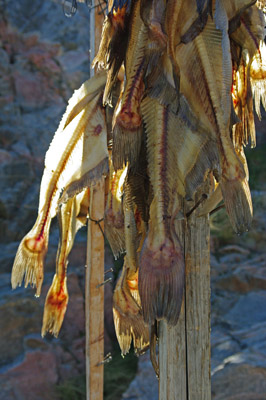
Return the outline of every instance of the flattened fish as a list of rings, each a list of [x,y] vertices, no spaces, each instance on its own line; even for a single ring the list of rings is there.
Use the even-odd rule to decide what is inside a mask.
[[[102,92],[106,79],[105,75],[101,74],[84,83],[70,101],[69,105],[50,146],[45,158],[45,167],[41,184],[38,217],[33,227],[20,243],[13,266],[11,281],[13,289],[21,285],[25,274],[25,288],[29,283],[36,287],[36,296],[40,295],[43,278],[43,264],[48,245],[48,239],[51,220],[56,214],[58,206],[58,200],[64,187],[64,201],[87,186],[93,183],[108,171],[108,160],[107,137],[104,112],[102,108]]]
[[[216,0],[213,9],[214,20],[209,16],[204,30],[191,42],[177,47],[175,55],[180,67],[181,75],[181,90],[190,104],[193,111],[210,132],[213,131],[216,135],[220,156],[220,160],[222,171],[220,182],[227,211],[232,225],[237,233],[247,229],[250,225],[252,217],[252,212],[250,208],[250,194],[246,189],[246,178],[244,169],[235,151],[230,135],[232,71],[229,36],[227,32],[228,26],[228,21],[226,13],[220,0]]]
[[[155,319],[165,318],[167,322],[173,325],[177,322],[182,302],[184,282],[184,257],[181,245],[173,227],[173,221],[179,210],[176,206],[177,190],[179,179],[176,173],[175,136],[168,133],[174,130],[174,114],[170,112],[168,108],[161,105],[155,100],[146,97],[141,105],[147,136],[148,170],[153,191],[153,198],[150,208],[150,217],[148,233],[143,245],[140,258],[139,289],[145,322],[153,323]]]

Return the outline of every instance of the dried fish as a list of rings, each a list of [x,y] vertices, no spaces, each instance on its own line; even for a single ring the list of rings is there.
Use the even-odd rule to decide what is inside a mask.
[[[132,165],[137,162],[140,150],[142,139],[142,121],[139,108],[141,99],[144,92],[144,85],[143,80],[145,71],[147,64],[147,58],[145,52],[148,39],[148,30],[141,18],[140,12],[141,0],[137,0],[132,9],[132,15],[130,20],[128,44],[125,61],[125,71],[126,79],[123,91],[117,104],[114,116],[113,125],[113,152],[112,157],[115,170],[120,169],[128,162]]]
[[[21,285],[25,274],[25,288],[30,284],[36,287],[36,296],[40,295],[43,278],[43,264],[48,245],[48,239],[51,220],[56,214],[61,191],[65,188],[62,198],[66,201],[70,197],[79,192],[85,187],[93,183],[108,171],[108,161],[107,138],[104,113],[102,109],[102,92],[106,79],[105,74],[100,74],[83,84],[70,100],[69,105],[50,146],[45,158],[45,167],[41,184],[38,217],[33,227],[20,243],[13,266],[11,281],[13,289]]]

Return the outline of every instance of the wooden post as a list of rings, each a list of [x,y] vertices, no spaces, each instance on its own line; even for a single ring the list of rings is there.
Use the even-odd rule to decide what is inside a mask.
[[[101,182],[91,188],[90,195],[90,218],[88,222],[87,257],[87,262],[85,292],[85,307],[86,353],[86,400],[103,400],[104,367],[103,363],[104,355],[104,286],[99,286],[104,280],[104,238],[99,225],[92,221],[98,221],[102,219],[104,215],[105,201],[105,181],[103,177]],[[103,15],[98,14],[98,7],[91,10],[90,17],[90,60],[92,61],[95,55],[95,49],[97,50],[99,45],[103,20]],[[90,69],[90,76],[94,76],[94,71]],[[101,222],[101,227],[103,231],[103,222]]]
[[[210,353],[210,261],[209,257],[210,251],[209,247],[210,233],[208,216],[197,218],[200,207],[186,220],[176,222],[177,231],[184,247],[186,266],[186,277],[184,298],[180,318],[176,327],[168,327],[165,322],[160,322],[159,331],[159,366],[160,370],[159,395],[159,400],[211,400]],[[185,213],[193,206],[187,203],[183,206]]]
[[[104,346],[104,285],[100,286],[104,279],[104,240],[102,232],[98,223],[94,222],[102,219],[104,212],[104,177],[100,182],[92,187],[90,193],[90,218],[88,221],[88,236],[86,282],[86,292],[85,299],[86,305],[85,309],[86,317],[86,376],[87,400],[103,400],[103,372]],[[102,228],[103,222],[100,222]]]

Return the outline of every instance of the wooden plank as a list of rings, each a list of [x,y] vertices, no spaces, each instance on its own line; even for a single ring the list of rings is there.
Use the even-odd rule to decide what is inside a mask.
[[[159,386],[159,400],[187,400],[187,384],[186,357],[185,312],[185,302],[183,301],[180,316],[176,327],[169,327],[165,321],[161,321],[159,324],[159,369],[160,373]],[[184,221],[178,221],[174,224],[181,243],[184,243],[185,237],[185,228]]]
[[[86,351],[86,400],[103,400],[104,371],[104,365],[102,362],[104,358],[104,286],[96,287],[104,281],[104,238],[100,227],[89,219],[88,224],[87,255],[86,285],[85,292],[85,298]],[[90,208],[90,218],[95,221],[102,219],[104,215],[105,199],[105,180],[103,177],[101,181],[91,189]],[[93,61],[100,42],[102,27],[104,16],[98,12],[98,7],[91,9],[90,18],[90,60]],[[90,77],[94,76],[94,71],[91,67],[90,72]],[[92,5],[94,6],[98,4],[98,0],[93,0]],[[102,221],[101,223],[102,230],[104,229]]]
[[[209,247],[210,235],[209,220],[208,216],[196,218],[200,208],[191,215],[188,221],[186,228],[185,244],[186,264],[186,331],[187,353],[188,396],[188,400],[211,400],[210,354],[210,251]]]
[[[210,355],[210,278],[209,245],[210,233],[208,216],[197,218],[200,207],[185,221],[177,221],[176,225],[180,239],[184,242],[184,247],[186,266],[186,275],[185,292],[180,319],[176,327],[170,329],[165,322],[160,322],[159,339],[159,361],[160,371],[159,400],[211,400]],[[185,205],[186,212],[194,205],[190,202]]]
[[[104,286],[99,286],[104,280],[104,240],[102,232],[98,224],[91,220],[98,221],[102,219],[104,214],[104,177],[100,182],[91,188],[90,209],[90,218],[88,222],[88,237],[87,258],[86,281],[85,306],[86,324],[86,374],[87,400],[103,400],[103,366],[102,362],[104,357]],[[101,225],[103,230],[103,221]]]

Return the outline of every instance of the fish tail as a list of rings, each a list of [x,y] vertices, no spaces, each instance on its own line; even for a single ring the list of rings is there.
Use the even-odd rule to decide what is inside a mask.
[[[116,124],[113,131],[113,149],[112,158],[115,171],[116,170],[121,169],[125,166],[128,161],[130,165],[134,166],[138,159],[140,151],[142,138],[142,127],[131,131],[123,128],[118,124]]]
[[[52,284],[47,294],[45,304],[43,318],[42,330],[41,334],[43,338],[48,331],[56,337],[57,337],[63,322],[69,298],[67,288],[67,277],[61,278],[55,273]]]
[[[49,226],[46,226],[46,232],[41,234],[35,235],[32,233],[36,230],[33,228],[22,240],[17,251],[13,266],[11,278],[11,284],[14,290],[17,286],[21,286],[24,278],[25,287],[31,285],[36,288],[36,297],[40,296],[43,279],[43,272],[44,258],[46,254],[48,247],[48,236],[50,223]]]
[[[130,349],[132,340],[133,340],[134,347],[136,352],[140,352],[148,346],[149,342],[149,329],[147,324],[145,324],[141,310],[140,304],[138,304],[139,297],[137,287],[136,285],[137,279],[131,280],[126,279],[128,271],[127,268],[124,268],[121,276],[118,281],[114,292],[113,301],[113,315],[116,334],[122,354],[124,355],[128,353]],[[131,283],[135,286],[131,289]]]
[[[149,323],[153,323],[155,319],[159,320],[164,319],[171,325],[176,325],[178,320],[181,308],[183,295],[185,266],[183,252],[179,240],[174,241],[169,237],[165,237],[164,241],[155,244],[149,240],[149,234],[146,240],[145,240],[141,255],[139,277],[139,289],[144,318],[145,322]]]
[[[224,201],[227,212],[232,226],[235,232],[239,234],[249,230],[252,221],[253,213],[252,200],[249,186],[247,178],[230,180],[222,176],[221,183],[221,187]]]

